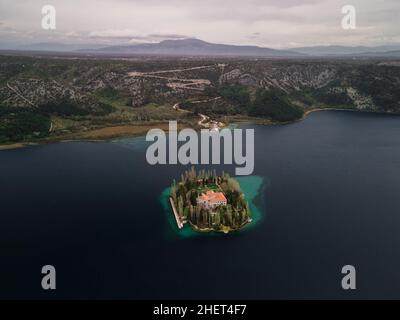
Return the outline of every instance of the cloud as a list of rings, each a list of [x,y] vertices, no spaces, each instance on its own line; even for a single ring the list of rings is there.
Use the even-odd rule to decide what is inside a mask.
[[[344,31],[340,24],[342,18],[341,9],[343,5],[348,4],[347,0],[204,0],[84,0],[51,0],[57,11],[57,32],[43,32],[40,27],[41,7],[48,2],[44,0],[0,0],[0,29],[10,25],[15,32],[15,41],[24,42],[28,40],[37,42],[58,37],[58,41],[87,41],[105,43],[148,42],[162,41],[166,39],[197,38],[212,42],[236,44],[251,44],[272,47],[289,47],[294,44],[307,45],[334,44],[359,45],[375,45],[398,40],[398,14],[400,10],[400,0],[351,0],[357,11],[357,30]],[[37,33],[27,38],[28,30],[32,30]],[[1,33],[0,42],[7,40]]]
[[[12,26],[7,23],[3,21],[0,21],[0,33],[3,34],[16,34],[17,32]]]
[[[126,29],[122,30],[108,29],[109,30],[94,31],[89,33],[88,36],[89,38],[96,39],[108,40],[110,41],[117,40],[129,43],[138,43],[155,42],[159,42],[165,40],[174,40],[192,38],[186,35],[174,34],[149,34],[145,35],[137,34],[135,30]]]

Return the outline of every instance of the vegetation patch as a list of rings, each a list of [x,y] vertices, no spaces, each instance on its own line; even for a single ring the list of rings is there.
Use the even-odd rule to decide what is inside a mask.
[[[8,108],[0,107],[0,142],[3,143],[26,140],[45,137],[49,134],[49,130],[51,125],[51,122],[49,117],[27,109],[20,109],[16,111]]]
[[[274,121],[286,122],[296,120],[302,118],[304,114],[304,110],[290,102],[288,98],[284,93],[276,91],[270,91],[261,89],[257,91],[255,101],[251,104],[248,112],[250,116],[260,117],[264,118],[268,118]]]
[[[113,88],[108,86],[108,87],[103,88],[99,89],[94,92],[94,96],[101,102],[105,104],[108,104],[116,107],[119,106],[130,106],[132,101],[127,92],[126,93]]]
[[[68,99],[64,99],[56,102],[51,102],[44,104],[40,104],[39,108],[42,113],[51,114],[61,116],[85,116],[90,115],[99,116],[108,114],[112,112],[113,108],[111,105],[100,102],[87,102],[91,106],[84,106],[73,101]]]
[[[328,86],[312,91],[311,95],[315,101],[315,102],[320,103],[328,107],[337,108],[343,108],[347,109],[356,107],[355,106],[353,101],[350,97],[347,91],[347,88],[342,86],[339,81],[335,81]]]

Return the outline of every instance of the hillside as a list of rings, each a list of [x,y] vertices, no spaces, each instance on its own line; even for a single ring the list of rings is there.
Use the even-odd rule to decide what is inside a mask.
[[[199,113],[207,115],[218,121],[229,122],[232,117],[256,117],[271,121],[291,121],[302,117],[305,111],[317,108],[342,108],[366,111],[400,113],[400,70],[398,61],[356,60],[242,60],[225,58],[205,59],[150,58],[126,60],[47,58],[2,56],[0,62],[0,142],[29,141],[39,139],[75,138],[86,132],[87,136],[94,137],[89,132],[107,127],[128,126],[150,126],[162,123],[170,119],[176,119],[189,126],[196,126]]]

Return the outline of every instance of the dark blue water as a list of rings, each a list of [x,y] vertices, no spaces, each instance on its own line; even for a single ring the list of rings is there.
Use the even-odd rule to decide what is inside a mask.
[[[255,174],[266,177],[264,218],[260,224],[247,232],[221,237],[202,237],[181,239],[172,234],[158,197],[162,190],[186,168],[179,166],[150,167],[146,162],[144,148],[124,143],[70,143],[46,145],[17,150],[0,152],[0,298],[105,298],[154,299],[235,298],[239,299],[294,298],[400,298],[400,117],[384,115],[337,112],[312,113],[305,121],[283,126],[256,126]],[[47,264],[55,265],[57,272],[57,291],[46,292],[41,289],[41,267]],[[357,291],[348,292],[341,289],[341,267],[348,263],[357,268]]]

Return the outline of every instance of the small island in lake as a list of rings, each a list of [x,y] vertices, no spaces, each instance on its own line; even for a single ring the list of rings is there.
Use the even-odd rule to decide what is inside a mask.
[[[214,172],[202,170],[198,172],[193,168],[183,174],[180,182],[174,181],[171,187],[170,196],[170,202],[177,224],[180,229],[188,222],[194,230],[202,232],[211,232],[211,231],[228,233],[239,229],[252,222],[251,213],[248,204],[237,180],[224,173],[220,177]]]

